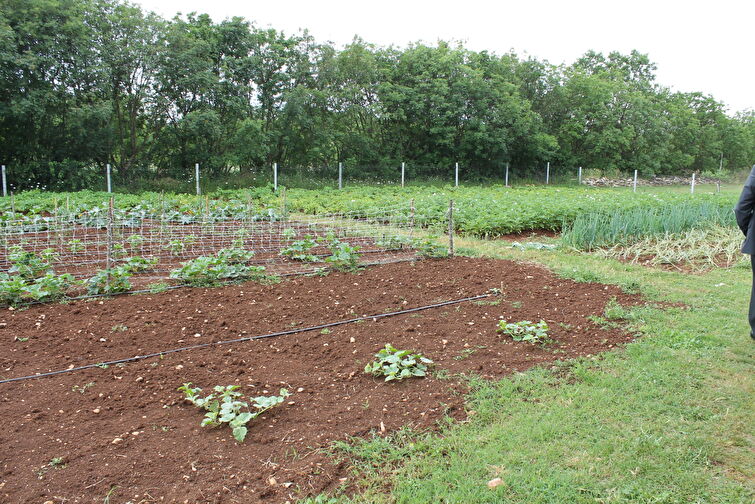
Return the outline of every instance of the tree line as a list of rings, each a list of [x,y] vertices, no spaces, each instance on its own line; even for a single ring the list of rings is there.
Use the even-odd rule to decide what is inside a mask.
[[[724,104],[702,93],[676,93],[654,81],[656,68],[647,55],[589,52],[570,65],[555,65],[531,57],[470,50],[457,43],[411,44],[404,48],[375,46],[357,37],[342,49],[316,40],[306,32],[286,34],[239,17],[216,22],[203,13],[165,19],[120,0],[0,0],[0,163],[11,166],[15,179],[52,188],[86,188],[109,162],[123,179],[156,178],[186,179],[197,162],[210,177],[267,170],[272,163],[314,171],[341,163],[364,175],[380,177],[406,161],[416,176],[431,175],[461,161],[473,178],[498,177],[505,162],[521,171],[540,171],[548,160],[553,167],[599,169],[610,173],[681,174],[747,167],[755,157],[755,116],[751,110],[728,116]]]

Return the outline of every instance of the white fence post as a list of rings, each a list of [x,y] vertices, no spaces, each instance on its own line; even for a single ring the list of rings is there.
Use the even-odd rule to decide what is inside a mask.
[[[694,194],[695,183],[696,179],[696,174],[694,173],[692,174],[691,185],[691,194]]]
[[[112,193],[111,174],[111,165],[107,163],[106,167],[107,185],[107,191],[108,193]]]
[[[509,185],[509,164],[507,161],[505,171],[505,186],[508,187]]]
[[[633,187],[633,192],[636,192],[637,184],[638,172],[635,168],[634,172]]]
[[[7,196],[7,192],[6,173],[6,166],[2,165],[1,169],[2,173],[2,183],[3,197]]]
[[[405,184],[405,164],[403,161],[401,164],[401,187],[403,188]]]
[[[201,194],[200,183],[200,172],[199,163],[195,163],[195,176],[196,194],[199,195]]]
[[[459,183],[459,165],[457,161],[455,164],[455,187],[458,187]]]
[[[342,162],[339,162],[338,171],[338,187],[340,191],[342,188],[342,179],[343,167]]]
[[[582,177],[582,167],[580,166],[578,170],[578,184],[581,185]]]
[[[549,183],[550,173],[550,162],[547,162],[546,173],[546,185],[550,184]]]
[[[278,168],[277,163],[273,163],[273,169],[274,187],[274,191],[277,191],[278,185]]]

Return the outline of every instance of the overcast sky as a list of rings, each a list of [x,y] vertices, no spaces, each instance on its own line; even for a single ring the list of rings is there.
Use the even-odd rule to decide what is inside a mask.
[[[526,54],[555,63],[571,63],[589,49],[606,53],[615,50],[625,53],[635,49],[648,54],[657,65],[657,82],[679,91],[702,91],[727,104],[730,113],[755,107],[755,32],[755,3],[751,0],[631,0],[538,0],[496,1],[466,0],[454,2],[443,1],[377,0],[366,2],[355,0],[134,0],[138,4],[169,19],[177,13],[208,13],[216,21],[235,16],[245,17],[260,27],[271,27],[290,34],[305,28],[319,41],[330,41],[338,45],[348,44],[356,34],[372,44],[401,46],[418,41],[434,44],[438,39],[463,41],[466,47],[475,50],[487,50],[501,54],[512,49],[521,55]]]

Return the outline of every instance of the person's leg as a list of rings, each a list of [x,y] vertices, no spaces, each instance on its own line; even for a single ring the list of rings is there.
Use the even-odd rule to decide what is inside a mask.
[[[751,264],[753,272],[753,282],[750,301],[749,308],[749,323],[751,328],[750,333],[751,337],[755,340],[755,255],[751,255]]]

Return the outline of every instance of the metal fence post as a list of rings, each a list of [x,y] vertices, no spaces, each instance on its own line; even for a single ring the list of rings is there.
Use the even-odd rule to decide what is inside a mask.
[[[449,257],[454,257],[454,226],[453,215],[454,205],[453,200],[449,200],[448,221],[449,246],[448,253]]]
[[[114,203],[114,198],[112,195],[109,200],[109,205],[107,225],[107,239],[106,262],[106,279],[105,277],[106,285],[105,292],[110,292],[110,279],[112,259],[113,241],[113,225]]]
[[[580,166],[578,170],[578,184],[581,185],[582,179],[582,167]]]
[[[274,191],[277,191],[278,187],[278,168],[277,163],[273,163],[273,169],[274,187]]]
[[[2,168],[2,183],[3,197],[7,197],[7,193],[6,172],[6,166],[2,164],[1,170]]]
[[[199,195],[201,194],[200,183],[200,172],[199,163],[195,163],[195,176],[196,190],[196,194]]]
[[[338,187],[340,191],[342,188],[342,180],[343,166],[342,162],[339,162],[338,171]]]
[[[459,183],[459,165],[457,161],[455,164],[455,187],[458,187]]]
[[[107,186],[107,191],[108,193],[112,193],[111,174],[111,165],[108,163],[106,166]]]
[[[415,201],[413,197],[410,201],[410,239],[413,238],[414,229],[415,223]]]
[[[635,169],[634,171],[633,188],[633,192],[637,193],[636,192],[638,175],[638,170]]]
[[[507,161],[505,168],[505,187],[508,187],[509,185],[509,164]]]
[[[403,161],[401,164],[401,187],[403,188],[405,185],[405,164]]]
[[[547,162],[546,173],[546,185],[550,184],[549,183],[550,175],[550,162]]]
[[[694,173],[692,174],[691,185],[691,194],[694,194],[695,184],[696,178],[696,174]]]

